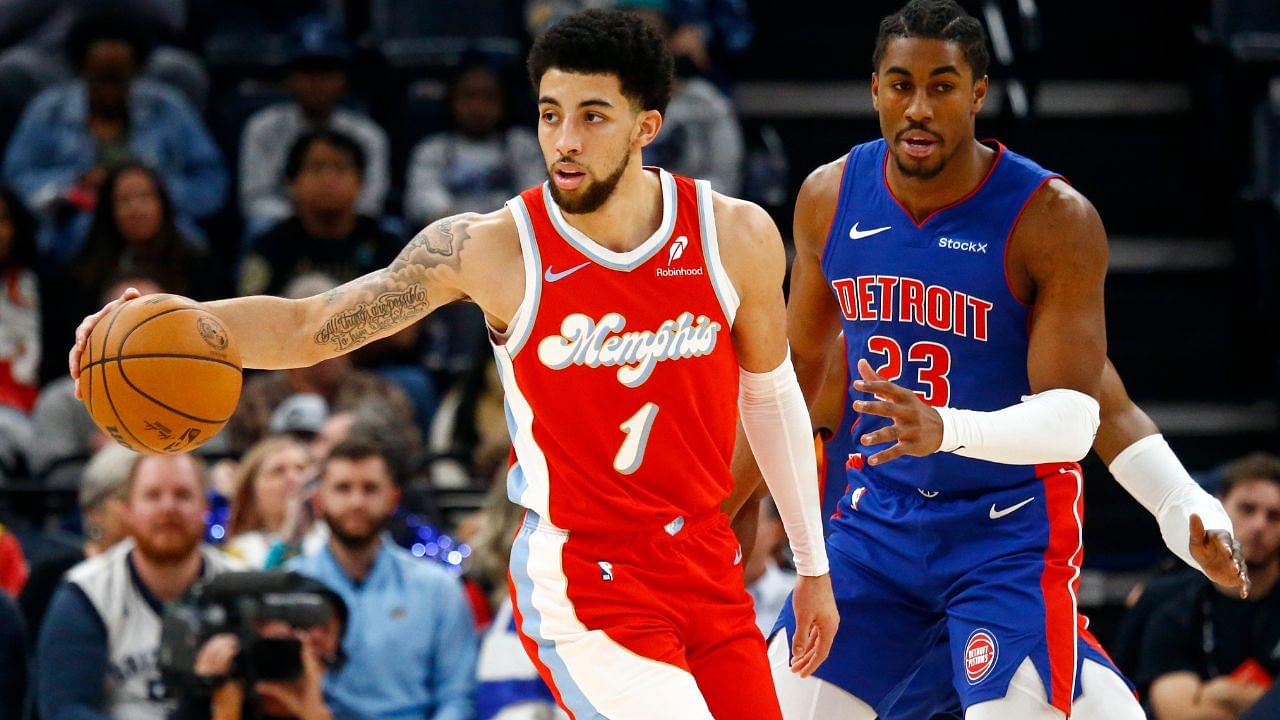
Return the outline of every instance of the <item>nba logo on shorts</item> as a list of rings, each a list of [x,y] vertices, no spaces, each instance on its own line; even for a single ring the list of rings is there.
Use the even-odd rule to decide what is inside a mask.
[[[970,685],[975,685],[982,681],[990,672],[996,663],[998,655],[998,645],[993,635],[985,629],[976,629],[969,637],[966,643],[963,657],[967,679]]]

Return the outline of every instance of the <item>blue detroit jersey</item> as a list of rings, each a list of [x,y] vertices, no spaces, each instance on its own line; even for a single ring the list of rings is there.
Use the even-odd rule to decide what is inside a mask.
[[[836,211],[822,259],[822,268],[841,312],[849,371],[856,378],[858,360],[865,357],[884,378],[916,392],[926,403],[987,412],[1014,405],[1030,392],[1026,371],[1029,308],[1012,294],[1005,275],[1005,247],[1024,206],[1041,186],[1056,175],[996,143],[997,158],[984,181],[967,196],[916,223],[888,187],[885,171],[889,158],[885,141],[878,140],[853,147],[847,158]],[[911,488],[948,492],[1004,488],[1036,479],[1033,466],[1011,466],[940,453],[925,458],[903,457],[879,467],[850,468],[849,479],[853,488],[863,484],[857,474]],[[863,448],[860,436],[891,423],[889,419],[865,414],[857,417],[852,428],[854,450],[868,457],[889,444]],[[853,392],[854,398],[873,399],[870,394]]]

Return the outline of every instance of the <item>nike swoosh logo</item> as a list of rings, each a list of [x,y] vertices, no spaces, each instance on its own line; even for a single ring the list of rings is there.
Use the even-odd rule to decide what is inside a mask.
[[[849,233],[850,238],[854,240],[862,239],[891,229],[892,226],[887,226],[863,231],[859,231],[857,222],[856,221]]]
[[[590,265],[590,261],[588,261],[564,271],[558,273],[553,271],[552,267],[548,267],[544,275],[545,282],[553,283],[563,279],[576,272]]]
[[[989,511],[989,517],[994,520],[999,519],[1017,511],[1024,506],[1034,501],[1034,496],[1021,502],[1009,507],[997,511],[996,505],[993,503]]]

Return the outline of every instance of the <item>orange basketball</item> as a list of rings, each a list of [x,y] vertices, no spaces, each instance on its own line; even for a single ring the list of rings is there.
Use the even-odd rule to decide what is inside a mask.
[[[186,452],[206,442],[222,428],[237,406],[242,384],[241,359],[237,346],[218,319],[185,297],[156,293],[126,302],[96,324],[80,360],[82,398],[96,425],[122,445],[136,451],[157,454]]]

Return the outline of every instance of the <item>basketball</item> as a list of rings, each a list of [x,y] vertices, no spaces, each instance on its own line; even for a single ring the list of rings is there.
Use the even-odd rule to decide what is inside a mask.
[[[218,319],[187,298],[165,294],[143,296],[123,304],[96,324],[80,359],[82,398],[95,424],[122,446],[144,453],[161,454],[185,452],[204,444],[222,428],[237,407],[242,385],[241,359],[237,346]]]

